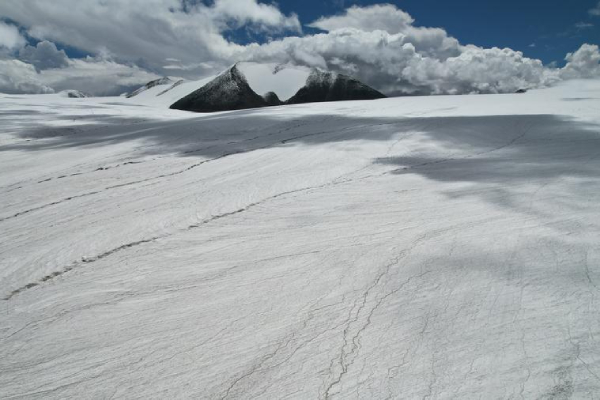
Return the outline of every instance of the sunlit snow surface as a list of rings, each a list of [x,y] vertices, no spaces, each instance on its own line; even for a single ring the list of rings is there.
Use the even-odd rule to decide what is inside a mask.
[[[167,108],[175,102],[201,88],[214,79],[216,75],[196,81],[186,81],[180,80],[172,82],[168,84],[158,85],[146,90],[131,98],[120,98],[119,101],[127,103],[140,104],[158,107]]]
[[[200,115],[143,105],[124,98],[72,99],[54,95],[0,97],[0,398],[63,399],[139,398],[266,399],[530,399],[595,398],[600,389],[600,83],[588,81],[517,95],[400,98],[360,102],[324,103]]]

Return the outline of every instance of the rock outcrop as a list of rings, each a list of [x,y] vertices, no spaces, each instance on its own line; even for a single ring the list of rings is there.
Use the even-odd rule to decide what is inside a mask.
[[[264,98],[257,94],[251,89],[242,73],[238,69],[235,65],[204,86],[181,99],[169,107],[173,109],[198,112],[210,112],[234,110],[263,107],[268,105]]]
[[[278,106],[284,104],[279,98],[276,93],[273,92],[269,92],[265,94],[264,93],[263,98],[268,106]]]
[[[385,95],[355,79],[345,75],[327,71],[314,70],[310,75],[305,86],[298,91],[294,96],[287,101],[287,104],[296,104],[314,102],[338,101],[353,100],[370,100],[374,99],[385,98]]]

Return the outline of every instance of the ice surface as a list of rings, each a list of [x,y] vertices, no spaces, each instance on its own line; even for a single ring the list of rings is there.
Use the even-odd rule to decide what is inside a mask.
[[[199,115],[119,98],[64,98],[58,95],[0,96],[0,398],[56,399],[71,398],[343,399],[524,399],[595,398],[600,391],[600,209],[600,81],[581,81],[519,95],[441,96],[314,104]]]

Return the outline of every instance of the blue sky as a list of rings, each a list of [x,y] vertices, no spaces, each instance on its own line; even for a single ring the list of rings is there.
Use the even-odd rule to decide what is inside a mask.
[[[554,62],[559,66],[565,65],[564,58],[566,54],[575,50],[583,43],[597,43],[600,39],[600,19],[592,16],[587,12],[597,4],[597,0],[487,0],[483,1],[467,0],[392,0],[388,1],[368,0],[280,0],[276,2],[262,1],[262,3],[275,3],[284,14],[296,13],[303,25],[307,24],[321,17],[342,13],[345,9],[354,5],[363,6],[386,3],[393,4],[410,14],[416,21],[414,25],[443,28],[462,43],[486,47],[507,47],[521,51],[528,57],[540,59],[546,64]],[[268,39],[259,33],[245,29],[226,33],[227,38],[241,44],[245,44],[256,41],[263,42]],[[63,46],[69,56],[75,58],[89,55],[85,52],[68,46]],[[319,32],[319,30],[303,26],[303,33],[307,34]],[[290,33],[282,33],[281,36],[270,34],[276,37],[286,36]],[[211,0],[203,0],[204,4],[212,4]]]
[[[597,4],[597,0],[410,0],[383,1],[371,0],[300,0],[280,0],[276,3],[284,13],[296,12],[301,20],[304,25],[324,15],[340,13],[346,8],[353,5],[363,6],[381,3],[390,3],[411,14],[416,21],[416,25],[444,28],[461,42],[486,47],[507,47],[524,52],[527,56],[540,59],[546,63],[556,61],[562,65],[566,54],[575,50],[584,42],[595,43],[600,42],[600,18],[594,18],[587,12]],[[577,23],[593,24],[593,27],[577,28]],[[314,32],[309,28],[305,28],[305,32]]]

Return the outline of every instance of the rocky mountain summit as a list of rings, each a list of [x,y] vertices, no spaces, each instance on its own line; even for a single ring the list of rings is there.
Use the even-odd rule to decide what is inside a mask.
[[[254,92],[250,87],[245,77],[235,65],[201,88],[193,92],[171,105],[171,109],[199,112],[212,112],[264,107],[268,105],[265,99]]]
[[[345,75],[332,72],[318,70],[314,69],[311,73],[305,85],[291,98],[287,102],[287,104],[295,104],[315,102],[339,101],[352,100],[370,100],[374,99],[385,98],[385,95],[353,78]]]
[[[197,112],[213,112],[317,102],[353,100],[372,100],[386,97],[385,95],[350,76],[324,70],[286,64],[266,64],[240,61],[220,74],[197,81],[176,80],[166,77],[149,82],[137,90],[126,95],[126,97],[138,103],[166,107],[173,109]]]
[[[233,66],[203,86],[172,104],[169,108],[197,112],[209,112],[233,110],[315,102],[354,100],[372,100],[386,97],[385,95],[353,78],[342,74],[315,69],[310,70],[302,67],[284,67],[278,66],[271,68],[263,64],[247,63],[240,63]],[[282,95],[288,93],[296,93],[292,96],[282,100],[278,92]],[[262,94],[256,91],[267,88],[273,89]]]

